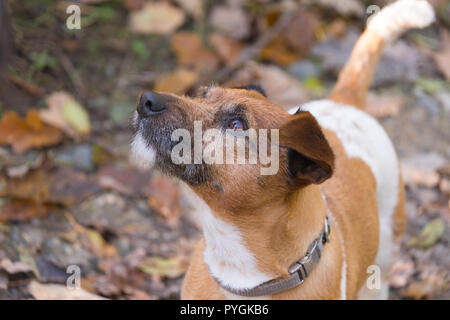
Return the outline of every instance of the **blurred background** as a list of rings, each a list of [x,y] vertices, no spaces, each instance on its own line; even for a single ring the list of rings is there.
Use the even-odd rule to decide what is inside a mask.
[[[78,1],[24,0],[0,0],[0,183],[0,299],[47,298],[177,299],[193,246],[201,235],[199,226],[177,183],[141,166],[130,155],[130,118],[140,91],[148,89],[188,94],[197,87],[213,82],[226,86],[260,84],[273,102],[287,108],[328,95],[355,42],[372,14],[391,1],[327,0],[283,1],[261,0],[82,0]],[[393,140],[401,160],[407,191],[408,224],[399,259],[392,269],[390,299],[450,299],[449,205],[450,181],[450,0],[432,0],[438,22],[425,30],[409,32],[387,50],[380,62],[369,94],[367,111],[379,120]],[[82,290],[64,291],[68,276],[75,275],[69,265],[79,266]]]

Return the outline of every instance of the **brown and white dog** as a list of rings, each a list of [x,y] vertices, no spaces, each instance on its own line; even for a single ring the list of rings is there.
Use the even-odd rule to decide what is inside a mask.
[[[304,256],[311,244],[323,230],[325,217],[329,217],[331,232],[317,263],[303,283],[290,289],[257,298],[290,299],[359,299],[387,298],[388,292],[387,276],[406,224],[404,205],[405,197],[397,158],[390,139],[377,121],[362,111],[365,105],[366,94],[377,62],[384,47],[408,29],[426,27],[435,20],[433,10],[425,0],[401,0],[383,9],[373,18],[357,43],[329,99],[311,102],[289,113],[279,106],[272,104],[262,93],[251,89],[228,89],[215,86],[200,89],[196,97],[188,97],[165,93],[146,92],[141,95],[134,121],[136,132],[132,145],[135,154],[165,173],[179,178],[186,183],[196,196],[196,204],[203,227],[204,237],[197,246],[182,289],[182,299],[206,299],[243,298],[234,292],[249,290],[269,281],[288,278],[290,266]],[[182,128],[193,134],[195,120],[201,120],[203,129],[214,128],[221,132],[221,139],[226,140],[227,129],[238,131],[250,128],[279,129],[279,170],[274,175],[260,175],[261,164],[174,164],[170,155],[175,142],[171,139],[172,131]],[[381,269],[381,286],[373,288],[366,286],[367,271],[372,264]]]

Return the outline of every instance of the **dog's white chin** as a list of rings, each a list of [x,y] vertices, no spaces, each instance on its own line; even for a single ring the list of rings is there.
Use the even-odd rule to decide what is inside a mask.
[[[132,152],[137,159],[147,164],[151,165],[155,164],[156,152],[153,148],[149,146],[139,131],[137,133],[131,144],[131,146]]]

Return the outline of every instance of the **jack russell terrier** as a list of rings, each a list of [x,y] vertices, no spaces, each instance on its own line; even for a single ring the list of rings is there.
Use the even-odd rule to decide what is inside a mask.
[[[158,170],[184,181],[195,196],[204,235],[194,251],[192,261],[184,281],[181,295],[182,299],[234,299],[255,297],[261,299],[386,299],[388,295],[387,277],[406,225],[405,194],[395,150],[388,136],[378,122],[364,112],[366,94],[382,49],[408,29],[426,27],[434,21],[434,9],[424,0],[401,0],[384,8],[372,19],[356,44],[328,100],[314,101],[288,112],[269,101],[259,87],[225,88],[214,86],[200,88],[196,96],[189,97],[166,93],[145,92],[141,94],[134,120],[135,136],[131,147],[137,156],[155,165]],[[270,143],[276,140],[278,168],[274,174],[262,174],[263,162],[230,164],[221,162],[212,163],[201,157],[205,151],[200,140],[200,157],[191,163],[174,161],[173,150],[185,132],[191,134],[198,129],[198,122],[201,129],[215,129],[214,151],[221,154],[224,143],[230,136],[239,139],[240,133],[262,129],[271,130]],[[198,142],[189,140],[184,155],[191,159],[191,144],[195,152]],[[367,285],[371,270],[379,272],[379,282]],[[241,137],[248,153],[252,145],[248,136]],[[268,146],[260,142],[258,152],[267,152]],[[178,129],[185,130],[175,138],[173,132]]]

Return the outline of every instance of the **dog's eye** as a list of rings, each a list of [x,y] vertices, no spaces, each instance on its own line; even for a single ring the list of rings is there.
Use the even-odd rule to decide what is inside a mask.
[[[230,121],[228,125],[229,129],[236,130],[244,130],[244,124],[242,120],[238,119],[234,119]]]

